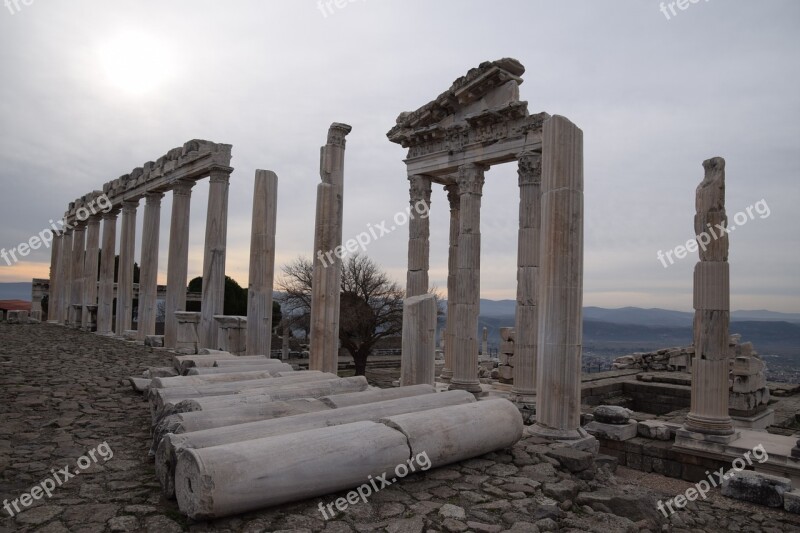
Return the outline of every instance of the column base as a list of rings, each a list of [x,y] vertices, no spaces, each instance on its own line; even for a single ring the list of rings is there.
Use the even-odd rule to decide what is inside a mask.
[[[453,375],[453,374],[452,370],[447,369],[443,369],[441,373],[440,372],[439,380],[447,383],[451,382]]]
[[[687,416],[684,428],[690,432],[695,432],[708,435],[727,436],[735,432],[732,419],[728,417],[721,418],[717,417],[709,417],[696,414],[690,412]]]
[[[534,391],[512,389],[509,400],[515,403],[521,409],[535,410],[536,400],[536,392]]]
[[[685,425],[676,431],[675,446],[679,448],[686,448],[705,451],[716,452],[722,451],[727,445],[741,437],[740,433],[736,431],[730,434],[724,435],[705,433],[692,430]]]
[[[476,380],[474,381],[459,381],[455,379],[451,379],[450,383],[449,390],[465,390],[474,394],[478,394],[482,392],[482,388],[480,382]]]
[[[599,451],[599,442],[594,436],[590,435],[581,427],[571,430],[558,430],[542,426],[538,424],[534,424],[525,428],[524,433],[525,435],[537,437],[564,444],[574,449],[587,451],[596,455]]]

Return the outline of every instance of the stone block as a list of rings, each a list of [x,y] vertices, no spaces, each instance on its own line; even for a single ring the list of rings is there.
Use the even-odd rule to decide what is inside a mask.
[[[722,488],[722,494],[731,498],[771,507],[784,507],[784,494],[791,491],[791,481],[787,478],[750,471],[738,471],[730,478],[723,481]]]
[[[7,313],[7,322],[10,324],[27,324],[29,321],[29,312],[26,310],[9,310]]]
[[[595,421],[607,424],[618,424],[622,425],[627,424],[632,414],[631,411],[623,407],[617,406],[602,405],[597,407],[593,411]]]
[[[561,465],[572,473],[576,473],[591,468],[594,461],[593,455],[585,451],[566,447],[562,448],[557,448],[546,452],[546,455],[558,461]]]
[[[784,493],[784,509],[788,512],[796,514],[800,514],[800,489],[796,489],[792,491]]]
[[[637,422],[631,421],[624,424],[610,424],[599,422],[595,420],[587,425],[585,428],[588,433],[598,438],[619,441],[624,441],[636,437],[637,433]]]
[[[164,347],[164,335],[147,335],[144,340],[145,346],[156,347]]]
[[[670,440],[670,435],[671,433],[669,427],[662,422],[654,420],[647,420],[638,423],[637,431],[639,436],[651,439],[662,440]]]

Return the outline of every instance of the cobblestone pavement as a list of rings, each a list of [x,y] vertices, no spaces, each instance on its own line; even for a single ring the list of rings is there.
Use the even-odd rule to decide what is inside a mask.
[[[0,324],[0,499],[12,501],[66,466],[76,471],[79,458],[105,441],[114,453],[108,461],[98,461],[13,517],[0,508],[0,533],[15,531],[65,532],[144,531],[157,533],[177,531],[268,531],[327,532],[379,531],[393,533],[449,532],[624,531],[800,531],[800,516],[734,501],[716,495],[703,502],[694,502],[668,520],[656,510],[655,500],[672,498],[691,484],[622,469],[615,475],[594,461],[557,459],[557,450],[529,437],[508,450],[408,477],[374,495],[367,503],[357,503],[330,520],[324,520],[317,504],[331,502],[342,493],[212,522],[196,523],[181,516],[174,502],[163,500],[148,455],[149,415],[141,397],[119,381],[126,376],[139,374],[145,367],[169,365],[168,354],[47,324],[20,326]]]

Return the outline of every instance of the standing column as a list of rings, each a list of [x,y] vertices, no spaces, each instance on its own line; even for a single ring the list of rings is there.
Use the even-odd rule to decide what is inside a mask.
[[[444,335],[445,342],[444,351],[445,359],[443,368],[440,375],[441,380],[445,382],[451,381],[453,374],[453,367],[455,344],[455,302],[457,298],[456,275],[458,264],[458,240],[460,228],[460,200],[457,183],[445,186],[450,209],[449,244],[448,256],[447,297],[447,317]]]
[[[81,323],[82,307],[84,305],[83,298],[85,250],[86,232],[86,222],[77,222],[73,231],[73,238],[72,259],[70,304],[68,312],[68,318],[69,324],[73,327],[80,327]]]
[[[684,425],[685,433],[678,437],[687,437],[686,432],[695,432],[702,439],[727,441],[734,436],[733,424],[728,412],[729,390],[729,301],[730,285],[728,255],[729,244],[727,233],[723,232],[706,244],[699,238],[701,234],[707,235],[709,228],[727,227],[727,217],[725,209],[725,159],[717,157],[704,161],[705,177],[696,190],[696,213],[694,221],[695,233],[698,237],[699,259],[694,271],[694,348],[691,400],[691,408]]]
[[[315,226],[314,263],[312,289],[310,345],[310,370],[318,370],[335,374],[338,370],[339,323],[341,281],[342,269],[343,172],[346,135],[352,130],[349,125],[334,122],[329,128],[327,142],[321,150],[320,174],[322,181],[317,188],[317,205]]]
[[[176,349],[178,324],[175,311],[185,311],[186,304],[188,265],[189,229],[191,198],[191,192],[195,182],[188,180],[177,180],[173,186],[173,197],[171,218],[165,310],[165,331],[164,346],[169,349]]]
[[[144,340],[146,336],[155,334],[157,307],[157,283],[161,201],[164,194],[157,192],[145,194],[145,200],[139,290],[138,323],[137,339]]]
[[[460,224],[458,240],[458,256],[456,276],[455,327],[454,370],[449,389],[461,389],[476,393],[482,392],[477,375],[478,369],[478,327],[480,284],[480,210],[485,167],[481,165],[467,164],[460,167],[457,179],[460,202]]]
[[[274,172],[266,170],[257,170],[255,179],[251,236],[246,347],[246,354],[270,356],[272,331],[272,312],[277,204],[277,194],[278,178]]]
[[[86,306],[97,305],[98,286],[97,283],[98,279],[99,261],[100,217],[95,215],[90,217],[87,222],[86,245],[86,255],[84,265],[83,300],[83,307],[81,315],[81,328],[88,331],[90,328],[89,311]]]
[[[530,427],[530,433],[550,438],[570,440],[589,437],[580,425],[583,262],[583,154],[582,131],[563,116],[553,116],[544,123],[543,129],[541,233],[539,299],[538,342],[536,390],[542,392],[537,396],[536,425]]]
[[[103,229],[98,300],[97,321],[97,334],[108,335],[112,334],[113,322],[114,280],[115,268],[117,219],[119,212],[119,208],[115,208],[102,215],[103,223]]]
[[[431,195],[431,181],[429,177],[419,175],[409,176],[410,188],[409,233],[407,286],[406,297],[412,297],[427,294],[429,286],[429,263],[430,245],[429,241],[430,233],[428,216],[420,217],[421,213],[429,214]]]
[[[64,324],[68,322],[68,311],[71,295],[71,278],[72,240],[73,242],[72,230],[70,229],[61,234],[60,238],[62,242],[59,252],[58,282],[57,286],[58,292],[58,307],[55,318],[59,323]]]
[[[123,336],[132,326],[134,262],[135,250],[136,228],[136,213],[139,203],[138,199],[124,201],[122,205],[122,217],[117,289],[117,320],[116,335]]]
[[[213,170],[210,175],[210,179],[203,268],[200,334],[200,348],[216,349],[218,327],[213,315],[223,315],[224,309],[225,267],[229,184],[230,170]]]
[[[48,322],[53,322],[57,321],[57,310],[59,305],[58,298],[58,286],[59,282],[58,278],[59,274],[58,271],[59,265],[60,251],[63,239],[61,235],[54,232],[51,251],[51,259],[48,294],[48,305],[47,318]]]
[[[518,178],[520,190],[518,243],[517,300],[515,325],[514,386],[512,390],[512,397],[517,404],[529,408],[533,408],[536,390],[536,372],[538,344],[538,324],[537,287],[539,268],[541,217],[541,157],[528,151],[519,155],[518,166]]]

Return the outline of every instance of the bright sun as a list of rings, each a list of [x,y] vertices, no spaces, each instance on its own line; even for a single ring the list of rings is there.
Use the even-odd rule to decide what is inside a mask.
[[[101,65],[106,75],[107,82],[114,87],[133,96],[143,95],[151,92],[164,83],[171,75],[171,55],[164,43],[147,34],[136,32],[126,32],[117,35],[99,48],[98,52]]]

